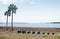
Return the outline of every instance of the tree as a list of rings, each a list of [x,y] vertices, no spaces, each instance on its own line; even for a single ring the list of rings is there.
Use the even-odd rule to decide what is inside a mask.
[[[10,10],[6,11],[4,14],[6,17],[7,15],[6,26],[6,30],[8,30],[7,25],[8,27],[8,16],[10,16]]]
[[[11,5],[7,8],[11,10],[11,31],[13,31],[13,13],[16,13],[17,8],[16,5],[12,4],[9,4]]]

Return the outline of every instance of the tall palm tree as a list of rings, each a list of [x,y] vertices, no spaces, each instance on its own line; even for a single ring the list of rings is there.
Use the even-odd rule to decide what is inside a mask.
[[[8,30],[7,25],[8,27],[8,16],[10,16],[10,11],[9,10],[5,12],[4,15],[7,16],[6,25],[6,30]]]
[[[8,7],[11,11],[11,31],[13,31],[13,13],[16,13],[17,8],[16,5],[12,4],[11,3],[9,7]]]

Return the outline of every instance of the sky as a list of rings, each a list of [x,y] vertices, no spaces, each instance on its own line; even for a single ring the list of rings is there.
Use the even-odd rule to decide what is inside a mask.
[[[14,22],[27,22],[34,23],[47,22],[60,22],[60,0],[0,0],[0,22],[6,22],[6,16],[4,16],[5,11],[7,11],[9,5],[13,3],[17,6],[18,10],[17,8],[16,14],[14,14],[14,19],[13,17]],[[11,22],[11,15],[9,18],[9,22]]]

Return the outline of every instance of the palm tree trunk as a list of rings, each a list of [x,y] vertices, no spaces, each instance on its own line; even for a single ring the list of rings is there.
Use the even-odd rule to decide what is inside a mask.
[[[8,26],[7,28],[8,24],[8,15],[7,15],[6,26],[6,30],[8,30]]]
[[[11,31],[13,31],[13,11],[12,11],[11,22]]]

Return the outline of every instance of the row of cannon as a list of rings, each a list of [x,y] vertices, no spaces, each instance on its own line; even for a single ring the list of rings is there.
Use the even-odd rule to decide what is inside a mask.
[[[17,33],[26,34],[36,34],[47,35],[55,35],[55,33],[51,32],[46,32],[34,31],[30,31],[21,30],[17,31]]]

